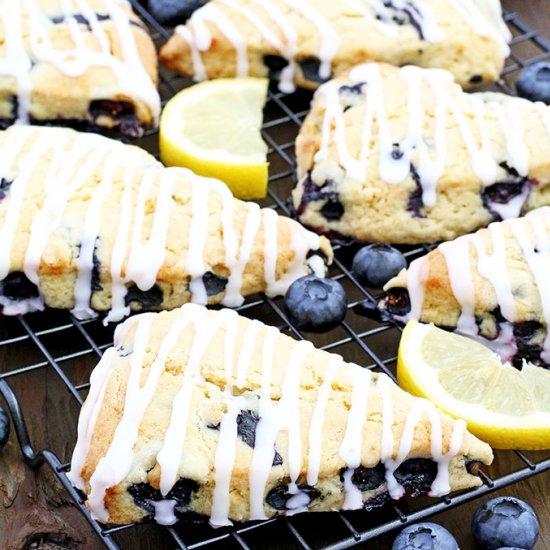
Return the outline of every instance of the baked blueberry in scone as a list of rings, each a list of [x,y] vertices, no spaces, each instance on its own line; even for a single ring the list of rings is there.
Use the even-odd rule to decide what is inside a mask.
[[[491,221],[518,216],[522,213],[550,203],[550,106],[498,93],[465,93],[447,71],[406,66],[401,68],[372,63],[356,67],[344,75],[323,85],[317,92],[296,142],[298,184],[293,193],[293,202],[297,218],[305,225],[331,238],[409,244],[449,240],[487,225]]]
[[[492,223],[489,227],[440,245],[430,253],[416,260],[385,286],[386,295],[378,305],[383,317],[403,322],[413,318],[422,322],[435,324],[481,341],[520,369],[524,360],[545,367],[550,367],[550,287],[548,283],[550,271],[550,207],[543,207],[528,213],[525,217]]]
[[[202,178],[185,169],[164,167],[146,151],[98,135],[59,128],[13,126],[0,133],[0,301],[4,314],[13,315],[50,307],[71,309],[78,318],[94,317],[97,312],[108,312],[107,320],[118,321],[132,310],[169,309],[191,302],[239,306],[248,294],[260,292],[273,296],[284,294],[292,282],[312,271],[322,277],[332,254],[328,241],[309,231],[293,220],[277,215],[275,211],[234,199],[227,187],[218,180]]]
[[[468,432],[463,421],[451,419],[427,400],[415,398],[398,388],[389,377],[346,362],[340,356],[315,349],[308,341],[297,342],[274,328],[240,316],[232,310],[213,311],[190,303],[175,311],[134,316],[116,329],[114,347],[108,349],[92,374],[90,392],[81,411],[69,478],[87,497],[87,506],[99,521],[121,524],[154,517],[158,523],[173,524],[182,513],[193,512],[209,517],[214,526],[227,525],[234,521],[261,520],[279,514],[373,507],[406,494],[439,496],[482,484],[480,479],[470,473],[493,459],[491,449]]]
[[[195,11],[185,25],[178,26],[173,35],[161,51],[160,58],[167,67],[198,80],[209,78],[244,76],[267,76],[279,82],[280,91],[291,92],[297,86],[311,89],[355,65],[370,61],[386,62],[398,66],[409,64],[447,69],[453,73],[459,83],[465,87],[497,80],[509,51],[507,43],[511,36],[502,18],[500,2],[496,0],[216,0],[210,0],[206,5]]]
[[[157,75],[157,63],[155,47],[144,25],[134,13],[126,0],[78,0],[20,1],[0,0],[0,32],[3,38],[0,48],[0,127],[5,128],[12,124],[26,123],[73,127],[77,129],[113,129],[128,137],[139,137],[146,126],[155,126],[160,112],[160,99],[156,89]]]

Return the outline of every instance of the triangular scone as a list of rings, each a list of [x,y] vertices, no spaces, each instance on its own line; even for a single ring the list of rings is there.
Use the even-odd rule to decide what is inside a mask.
[[[482,341],[501,355],[503,359],[521,367],[523,359],[550,368],[550,284],[550,207],[542,207],[521,218],[490,224],[488,228],[441,245],[427,255],[412,262],[408,270],[404,270],[386,285],[387,297],[378,305],[383,313],[397,320],[404,321],[413,318],[438,325]]]
[[[499,218],[517,217],[520,213],[550,203],[550,106],[496,93],[465,94],[447,71],[408,66],[400,68],[374,63],[356,67],[345,75],[322,86],[316,93],[311,110],[301,129],[296,144],[299,183],[293,193],[293,202],[299,219],[307,226],[334,238],[409,244],[448,240],[477,229]]]
[[[4,314],[16,314],[43,308],[70,308],[79,319],[93,316],[95,311],[109,312],[108,320],[119,320],[133,309],[170,309],[188,302],[240,305],[244,296],[261,291],[273,296],[283,294],[293,281],[311,270],[324,275],[324,262],[315,252],[331,259],[329,242],[306,230],[296,222],[273,211],[234,199],[226,185],[217,180],[202,178],[185,169],[165,168],[144,150],[96,135],[65,129],[14,126],[0,133],[0,299]]]
[[[0,127],[4,128],[14,123],[26,123],[70,126],[80,129],[115,128],[124,134],[133,137],[141,135],[144,127],[156,125],[160,110],[160,99],[156,89],[157,75],[156,49],[145,26],[134,13],[126,0],[52,0],[46,1],[0,0],[0,34],[2,38],[0,49]]]
[[[399,66],[407,64],[443,68],[451,71],[463,86],[494,81],[498,78],[509,50],[507,43],[511,36],[502,18],[499,0],[417,0],[413,2],[370,0],[212,0],[195,12],[185,25],[178,26],[171,38],[161,50],[160,59],[170,68],[197,79],[242,76],[269,76],[279,81],[281,91],[292,92],[296,86],[312,89],[333,76],[338,76],[352,66],[369,61],[387,62]]]
[[[429,401],[413,397],[397,387],[388,376],[344,362],[341,356],[314,349],[310,342],[298,342],[261,323],[241,317],[231,310],[213,311],[189,303],[176,311],[134,316],[117,329],[113,348],[108,349],[91,376],[91,388],[79,418],[78,439],[73,455],[70,480],[88,495],[87,505],[99,521],[126,524],[153,515],[162,524],[176,521],[174,512],[191,511],[210,517],[213,525],[227,525],[233,520],[265,519],[275,514],[373,507],[408,493],[417,495],[428,492],[436,496],[482,484],[472,463],[491,464],[491,448],[467,432],[463,421],[456,421],[435,408]]]

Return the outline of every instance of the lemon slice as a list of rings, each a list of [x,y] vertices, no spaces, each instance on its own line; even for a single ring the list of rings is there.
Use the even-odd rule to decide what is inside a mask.
[[[266,196],[268,178],[267,147],[261,138],[262,112],[266,99],[268,80],[261,78],[237,78],[206,81],[183,90],[173,97],[165,106],[160,121],[160,157],[166,166],[183,166],[200,175],[217,178],[225,182],[238,199],[258,199]]]
[[[400,386],[412,394],[427,398],[450,415],[465,420],[470,431],[496,448],[538,450],[550,448],[550,371],[526,363],[521,371],[501,361],[499,357],[485,346],[468,338],[444,331],[431,325],[424,325],[412,320],[406,325],[399,347],[397,373]]]

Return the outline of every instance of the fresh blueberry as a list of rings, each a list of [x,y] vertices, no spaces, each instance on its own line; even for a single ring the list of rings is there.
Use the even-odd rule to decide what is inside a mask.
[[[532,508],[526,503],[514,497],[497,497],[487,502],[478,508],[472,520],[472,532],[478,547],[484,550],[495,550],[508,546],[529,550],[533,548],[538,537],[539,527],[537,518]]]
[[[0,449],[2,449],[6,444],[9,438],[10,432],[10,424],[8,415],[2,407],[0,407]]]
[[[408,526],[399,533],[392,546],[392,550],[458,550],[458,546],[456,541],[449,531],[437,524],[426,522]]]
[[[206,4],[208,0],[149,0],[149,10],[154,17],[161,23],[165,23],[172,20],[185,21],[192,15],[195,10]]]
[[[516,86],[518,95],[533,101],[541,101],[550,104],[550,62],[546,61],[541,61],[536,63],[526,66],[521,72],[517,80]]]
[[[285,297],[286,310],[290,320],[297,328],[317,332],[327,331],[339,324],[345,317],[347,306],[347,299],[344,289],[341,284],[333,280],[309,275],[296,280],[289,288]]]
[[[353,273],[360,283],[372,288],[382,288],[388,281],[399,273],[407,264],[406,260],[402,253],[389,245],[377,243],[372,243],[359,250],[353,259],[352,268]]]

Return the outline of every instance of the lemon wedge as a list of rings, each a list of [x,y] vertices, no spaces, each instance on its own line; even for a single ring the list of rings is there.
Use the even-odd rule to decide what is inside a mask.
[[[526,363],[521,371],[502,361],[497,355],[483,345],[468,338],[447,332],[432,325],[425,325],[411,319],[404,330],[399,347],[397,373],[400,386],[410,393],[430,400],[437,406],[452,416],[466,421],[471,432],[495,448],[537,450],[550,449],[550,371]]]
[[[166,166],[180,166],[188,168],[197,174],[223,180],[238,199],[258,199],[266,196],[268,179],[267,146],[261,138],[262,110],[266,100],[268,79],[260,78],[238,78],[206,81],[187,88],[175,95],[165,106],[160,121],[160,158]]]

